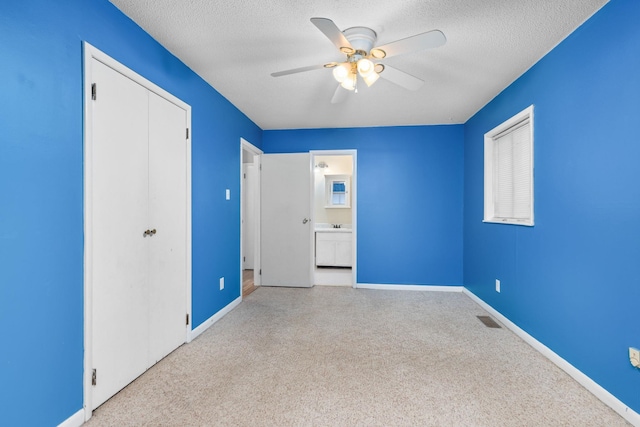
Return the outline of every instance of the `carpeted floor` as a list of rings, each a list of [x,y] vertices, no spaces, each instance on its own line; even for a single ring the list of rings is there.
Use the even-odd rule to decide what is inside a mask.
[[[356,290],[350,288],[316,287],[309,289],[266,288],[262,287],[244,299],[243,303],[191,343],[179,348],[95,411],[87,426],[505,426],[628,426],[625,421],[558,368],[505,328],[488,328],[475,316],[488,314],[465,295],[458,293]]]

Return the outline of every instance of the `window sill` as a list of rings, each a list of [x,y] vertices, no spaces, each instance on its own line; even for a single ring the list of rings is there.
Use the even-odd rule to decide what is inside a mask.
[[[531,220],[522,220],[508,219],[492,218],[490,219],[483,219],[483,223],[490,223],[501,224],[516,225],[533,227],[535,223]]]

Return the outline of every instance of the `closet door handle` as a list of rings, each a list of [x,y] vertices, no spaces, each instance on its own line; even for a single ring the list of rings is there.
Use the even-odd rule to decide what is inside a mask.
[[[151,230],[147,230],[143,232],[143,237],[152,236],[156,234],[157,232],[157,230],[155,229]]]

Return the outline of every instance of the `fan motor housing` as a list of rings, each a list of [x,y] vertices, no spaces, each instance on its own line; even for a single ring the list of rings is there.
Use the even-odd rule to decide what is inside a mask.
[[[352,27],[342,31],[345,37],[356,51],[361,51],[365,52],[365,56],[368,54],[374,45],[377,39],[377,35],[375,31],[369,28],[365,27]]]

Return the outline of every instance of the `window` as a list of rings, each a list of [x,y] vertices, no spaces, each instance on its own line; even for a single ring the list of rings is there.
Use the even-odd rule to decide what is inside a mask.
[[[484,135],[484,164],[485,168],[484,185],[484,222],[491,222],[534,226],[533,205],[533,105],[526,109]]]
[[[326,189],[326,208],[349,208],[350,206],[349,188],[350,184],[350,177],[347,175],[325,175]]]
[[[340,182],[334,181],[332,185],[332,190],[331,205],[346,205],[346,186],[344,181]]]

